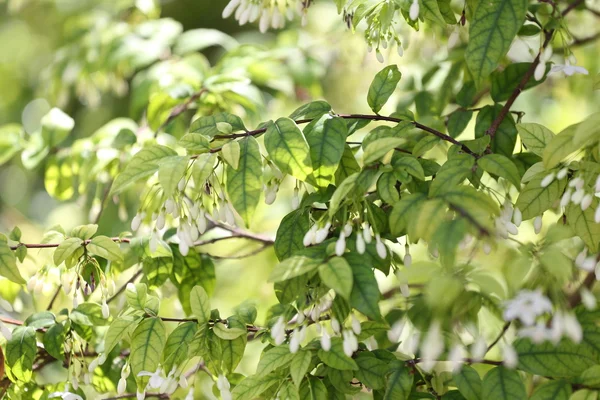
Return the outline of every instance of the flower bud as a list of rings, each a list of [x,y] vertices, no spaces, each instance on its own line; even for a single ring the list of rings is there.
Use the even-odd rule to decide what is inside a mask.
[[[340,235],[338,240],[336,241],[335,252],[337,256],[341,256],[344,254],[346,247],[346,242],[345,237],[343,231]]]
[[[360,322],[353,313],[352,316],[352,320],[351,324],[352,330],[356,335],[360,335],[361,331],[361,326]]]
[[[534,231],[537,235],[538,234],[541,232],[542,226],[542,216],[540,215],[541,216],[537,216],[534,221]]]
[[[366,223],[362,231],[363,236],[365,243],[369,244],[372,240],[372,237],[370,229],[370,225],[367,223]]]
[[[522,214],[519,208],[515,208],[513,212],[513,222],[516,227],[519,227],[522,222]]]
[[[557,179],[561,180],[567,176],[569,169],[565,167],[566,168],[562,168],[557,174]]]
[[[298,208],[300,204],[300,200],[298,188],[295,188],[294,191],[292,198],[292,209],[294,210],[298,209]]]
[[[349,237],[352,233],[352,225],[350,223],[346,223],[343,229],[343,233],[345,237]]]
[[[331,339],[327,331],[325,330],[324,329],[322,335],[320,339],[321,348],[325,351],[329,351],[331,348]]]
[[[117,390],[117,394],[119,395],[123,395],[125,393],[127,384],[126,379],[122,378],[120,378],[118,382]]]
[[[534,71],[534,79],[537,81],[541,81],[544,77],[546,69],[546,64],[540,60]]]
[[[409,15],[410,19],[414,21],[418,19],[419,15],[419,5],[418,0],[413,0],[409,10]]]
[[[110,316],[110,310],[108,305],[105,298],[104,300],[103,298],[101,310],[102,308],[102,314],[104,319],[108,319]]]
[[[587,193],[582,199],[581,202],[581,207],[582,211],[584,211],[592,204],[593,198],[592,194]]]
[[[173,200],[170,198],[166,200],[164,204],[165,210],[167,214],[172,214],[175,208],[175,204]]]
[[[137,231],[139,228],[141,224],[141,217],[139,213],[135,215],[131,222],[131,228],[133,232]]]
[[[26,286],[29,291],[29,292],[33,293],[35,289],[37,282],[37,275],[33,275],[28,281]]]
[[[366,245],[362,234],[359,232],[357,235],[356,246],[357,252],[360,254],[364,254],[366,249]]]
[[[514,348],[509,344],[506,344],[503,349],[503,364],[505,367],[513,369],[517,367],[518,363],[518,355]]]
[[[385,245],[382,241],[379,234],[377,234],[376,237],[376,250],[378,254],[378,255],[381,259],[385,259],[387,256],[387,250]]]
[[[571,199],[571,196],[572,192],[570,188],[568,188],[564,193],[562,197],[561,196],[560,206],[563,207],[567,207]]]
[[[595,212],[594,219],[596,223],[600,223],[600,204],[599,204]]]
[[[554,180],[556,176],[554,172],[550,172],[552,173],[547,174],[542,180],[540,184],[541,187],[544,188],[548,187]]]

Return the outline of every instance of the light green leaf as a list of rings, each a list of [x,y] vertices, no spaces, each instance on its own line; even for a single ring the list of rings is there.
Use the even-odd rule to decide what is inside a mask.
[[[11,123],[0,126],[0,166],[8,161],[17,153],[22,150],[21,135],[23,128],[21,125],[15,123]]]
[[[567,382],[563,380],[556,380],[543,383],[537,387],[530,398],[530,400],[569,400],[572,393],[571,385]]]
[[[363,164],[368,165],[373,163],[381,159],[385,155],[399,146],[407,142],[405,138],[389,137],[384,137],[370,142],[364,150],[363,157]]]
[[[293,120],[306,119],[311,119],[320,118],[324,114],[331,112],[331,106],[325,101],[320,100],[308,103],[300,107],[290,114],[289,118]]]
[[[244,356],[247,340],[247,336],[244,334],[233,340],[220,340],[220,346],[221,352],[219,356],[221,363],[221,367],[226,374],[234,371]],[[246,326],[244,322],[236,316],[228,317],[229,328],[234,329],[239,329],[246,330]]]
[[[491,174],[499,176],[506,179],[518,189],[520,189],[520,178],[518,170],[515,164],[508,158],[500,154],[488,154],[478,159],[477,164],[487,172]]]
[[[113,261],[123,261],[123,254],[118,244],[110,238],[106,236],[95,236],[86,247],[92,253],[108,260]]]
[[[236,170],[229,166],[227,168],[227,191],[232,204],[235,209],[241,216],[248,226],[251,221],[259,201],[262,190],[261,180],[262,174],[262,160],[258,144],[254,137],[249,136],[239,140],[240,148],[240,153],[239,168]]]
[[[173,268],[170,280],[178,289],[178,296],[184,311],[188,314],[192,313],[189,294],[195,285],[199,285],[203,287],[209,297],[212,295],[216,282],[214,262],[208,256],[199,254],[198,252],[192,251],[185,257],[181,255],[176,246],[173,246]]]
[[[191,132],[186,134],[182,137],[178,143],[178,145],[184,148],[189,152],[196,153],[207,153],[210,149],[210,140],[205,136],[199,133],[195,133]]]
[[[597,142],[600,137],[600,112],[595,112],[597,113],[592,114],[580,123],[578,124],[573,137],[574,145],[578,147],[584,147]]]
[[[440,11],[437,0],[419,0],[420,8],[420,16],[422,16],[425,21],[432,25],[436,24],[445,28],[447,24],[445,20]]]
[[[325,188],[334,181],[334,175],[338,167],[346,146],[345,142],[348,134],[347,125],[343,119],[326,114],[319,119],[312,122],[303,130],[309,146],[314,180],[317,186]]]
[[[47,146],[51,147],[51,148],[62,142],[71,132],[75,124],[73,119],[58,108],[52,108],[41,120],[42,132],[41,130],[42,137]]]
[[[78,226],[72,229],[71,232],[71,236],[76,237],[77,237],[83,240],[87,240],[91,238],[97,231],[98,229],[98,225],[94,224],[87,224],[89,225],[84,225]]]
[[[389,226],[390,226],[392,235],[400,236],[400,234],[408,227],[408,222],[412,219],[411,215],[415,215],[418,211],[426,199],[426,195],[422,193],[414,193],[412,194],[404,195],[393,207],[389,217]]]
[[[63,323],[58,323],[51,326],[44,334],[43,340],[44,348],[51,356],[58,360],[64,360],[64,346],[66,333],[67,329]]]
[[[345,259],[341,257],[334,257],[319,266],[319,275],[322,281],[330,288],[347,300],[349,301],[353,285],[353,275],[352,270]]]
[[[136,327],[140,319],[135,317],[129,316],[122,316],[115,319],[110,325],[106,333],[104,340],[104,350],[106,354],[110,353],[115,346],[120,342],[125,335]]]
[[[309,376],[306,380],[304,380],[299,390],[299,395],[301,399],[306,400],[329,400],[327,388],[321,379],[313,376]]]
[[[565,339],[557,344],[546,342],[539,344],[532,343],[529,339],[519,339],[513,344],[519,356],[519,369],[538,375],[553,377],[575,377],[590,367],[598,362],[594,352],[586,343],[576,344]]]
[[[246,334],[248,330],[244,329],[231,327],[232,328],[227,328],[224,323],[219,322],[214,324],[213,330],[216,335],[220,338],[224,340],[232,340]]]
[[[481,396],[482,392],[482,382],[480,376],[474,368],[468,365],[463,365],[458,373],[454,374],[453,379],[456,386],[460,392],[465,398],[467,400],[482,400]]]
[[[523,220],[527,220],[542,214],[545,211],[552,207],[556,201],[560,198],[566,185],[566,180],[560,180],[556,179],[549,185],[545,188],[541,187],[541,182],[545,176],[539,176],[529,181],[522,190],[516,202],[515,206],[521,210],[522,214]]]
[[[269,122],[264,139],[265,146],[272,160],[282,172],[287,173],[300,180],[305,181],[308,176],[312,173],[312,165],[309,147],[302,133],[294,121],[288,118],[279,118],[276,122]]]
[[[358,163],[350,146],[346,144],[345,147],[344,152],[340,161],[339,166],[335,174],[335,184],[338,185],[351,175],[360,171],[360,167]]]
[[[409,155],[403,155],[393,159],[392,164],[394,168],[394,172],[396,173],[404,171],[408,173],[418,179],[424,181],[425,179],[425,174],[422,165],[418,161],[416,157]]]
[[[277,264],[271,273],[269,278],[269,282],[280,282],[294,277],[299,276],[318,268],[321,263],[319,260],[314,259],[303,256],[292,256]]]
[[[574,136],[579,124],[575,124],[566,128],[555,136],[546,146],[542,154],[543,162],[547,170],[555,167],[565,158],[570,154],[577,150],[580,147],[575,145]]]
[[[55,324],[56,320],[55,316],[52,312],[48,311],[41,311],[43,312],[38,312],[31,315],[25,320],[25,325],[30,326],[37,329],[49,327]]]
[[[299,387],[304,377],[308,371],[311,363],[312,357],[312,353],[307,350],[301,350],[296,353],[294,357],[291,361],[290,368],[290,374],[295,385]]]
[[[466,110],[458,109],[450,114],[448,118],[447,127],[448,133],[451,137],[455,138],[459,136],[466,128],[471,120],[474,111]]]
[[[600,245],[600,224],[595,222],[595,211],[598,206],[598,200],[594,198],[592,205],[588,207],[585,211],[582,211],[580,205],[570,203],[565,212],[568,224],[583,241],[588,249],[592,253],[597,253]]]
[[[137,181],[147,177],[155,173],[159,167],[159,162],[166,157],[178,155],[175,151],[167,147],[159,145],[151,145],[145,147],[135,154],[124,169],[116,178],[113,183],[111,190],[112,195],[119,193],[132,184]]]
[[[285,344],[283,345],[271,348],[262,355],[256,370],[256,376],[264,376],[277,369],[288,365],[292,360],[295,356],[295,354],[291,353],[288,345]]]
[[[16,258],[14,253],[8,245],[8,243],[0,237],[0,275],[18,284],[23,284],[26,282],[22,277],[16,264]]]
[[[130,306],[134,308],[139,310],[143,310],[146,304],[147,298],[147,286],[141,282],[137,284],[128,284],[125,291],[127,302]]]
[[[533,153],[542,157],[545,149],[555,136],[554,133],[542,125],[534,123],[521,123],[517,125],[518,135],[526,148]]]
[[[329,206],[329,214],[332,218],[338,210],[342,203],[346,200],[348,195],[355,187],[355,185],[360,175],[360,171],[349,176],[345,179],[339,184],[331,198]]]
[[[163,353],[163,366],[165,371],[171,371],[172,367],[176,365],[179,366],[189,356],[188,353],[189,346],[197,330],[197,324],[194,322],[186,322],[177,326],[169,336],[166,342]]]
[[[238,170],[239,166],[241,151],[239,142],[234,140],[229,142],[222,146],[221,154],[223,158],[228,165],[235,170]]]
[[[199,324],[204,324],[209,322],[210,316],[210,311],[211,311],[209,298],[205,290],[202,286],[196,286],[193,287],[190,293],[190,305],[192,312],[196,317]]]
[[[165,197],[171,197],[175,191],[180,180],[185,177],[185,173],[189,162],[189,157],[185,156],[170,156],[162,159],[159,164],[158,175],[159,182],[163,189]]]
[[[466,154],[462,154],[445,162],[439,170],[434,180],[430,186],[429,195],[434,196],[442,194],[457,187],[461,183],[471,174],[474,163],[474,159]]]
[[[279,391],[277,397],[277,398],[281,399],[294,400],[300,400],[300,396],[298,390],[298,388],[294,386],[291,382],[286,382]]]
[[[303,240],[304,236],[309,229],[309,214],[303,209],[298,209],[290,213],[283,218],[278,228],[274,245],[275,254],[280,261],[292,256],[296,252],[304,249]]]
[[[407,400],[411,392],[414,377],[410,370],[399,361],[396,361],[391,364],[392,371],[388,378],[386,389],[382,400]]]
[[[200,117],[191,123],[190,132],[200,133],[210,138],[222,134],[219,130],[217,126],[218,123],[225,122],[230,124],[233,132],[242,131],[247,131],[240,117],[227,113],[218,113],[212,115]]]
[[[280,374],[272,373],[265,376],[250,376],[246,378],[239,383],[232,389],[231,394],[235,400],[252,400],[258,397],[272,386],[280,382],[282,378]]]
[[[67,239],[58,246],[54,252],[53,256],[53,260],[55,265],[59,265],[69,257],[82,246],[84,240],[74,237],[72,237]]]
[[[357,379],[371,389],[379,390],[384,388],[386,384],[385,376],[389,369],[388,364],[382,360],[378,359],[371,353],[361,353],[355,360],[359,368],[359,370],[355,373]]]
[[[377,182],[377,192],[380,197],[382,201],[388,204],[394,204],[399,201],[399,194],[396,188],[397,180],[393,173],[389,172],[381,175]]]
[[[483,83],[496,68],[509,49],[513,39],[524,22],[528,4],[527,0],[494,0],[485,2],[479,2],[470,23],[469,34],[469,39],[465,55],[466,62],[475,82],[479,88]]]
[[[483,382],[482,399],[491,400],[522,400],[527,398],[525,386],[517,371],[508,369],[504,367],[500,366],[489,371],[485,376]]]
[[[317,354],[319,358],[323,361],[323,363],[332,368],[340,370],[358,370],[359,368],[355,361],[344,353],[343,346],[343,342],[341,338],[337,337],[333,337],[331,340],[331,347],[329,351],[327,351],[320,349]]]
[[[10,368],[13,376],[20,381],[27,382],[31,381],[33,364],[37,352],[35,328],[31,327],[19,326],[13,330],[11,339],[6,342],[6,363]]]
[[[192,175],[194,182],[197,187],[203,187],[206,183],[207,180],[213,172],[216,159],[216,154],[211,153],[209,154],[201,154],[194,160],[192,170]]]
[[[158,367],[160,360],[166,341],[166,332],[164,324],[160,318],[147,318],[142,321],[133,332],[131,339],[131,353],[129,359],[133,375],[138,383],[138,387],[144,388],[147,384],[150,377],[137,375],[143,371],[154,373]]]
[[[530,167],[530,168],[526,170],[521,180],[521,182],[525,184],[538,176],[538,175],[543,174],[542,177],[544,177],[547,173],[545,168],[543,164],[543,162],[538,162],[534,164]]]
[[[381,316],[379,308],[380,293],[379,288],[372,269],[358,253],[347,253],[344,257],[353,270],[354,282],[350,299],[350,304],[357,310],[374,320],[380,320]]]
[[[515,122],[510,112],[505,117],[500,124],[490,144],[491,151],[496,154],[501,154],[507,157],[512,157],[515,146],[518,133]],[[499,104],[485,106],[479,111],[476,119],[475,132],[475,137],[484,140],[483,138],[488,138],[487,131],[501,112],[503,106]],[[521,0],[494,0],[497,1],[523,1]]]
[[[396,65],[389,65],[377,73],[369,88],[367,99],[369,105],[374,112],[378,113],[395,90],[401,78],[401,74]]]
[[[176,37],[173,52],[178,55],[183,55],[189,53],[195,53],[212,46],[220,46],[227,50],[231,50],[239,45],[235,39],[225,33],[215,29],[207,29],[199,28],[185,31]]]
[[[440,199],[428,199],[423,202],[416,213],[411,215],[408,224],[408,234],[411,240],[415,240],[422,239],[428,242],[434,234],[439,226],[445,221],[448,210],[448,206],[446,202]]]

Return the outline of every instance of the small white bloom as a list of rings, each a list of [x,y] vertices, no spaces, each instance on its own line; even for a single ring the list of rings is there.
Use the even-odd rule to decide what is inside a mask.
[[[317,225],[315,224],[308,230],[304,236],[303,240],[303,244],[306,248],[307,247],[314,243],[317,229]]]
[[[293,193],[292,200],[292,209],[294,210],[298,209],[300,204],[300,200],[298,188],[295,188]]]
[[[582,211],[584,211],[592,204],[593,198],[592,194],[587,193],[583,198],[582,198],[580,206],[581,206]]]
[[[137,374],[138,377],[142,376],[146,376],[150,377],[148,384],[149,388],[156,389],[160,388],[163,383],[165,379],[162,373],[162,370],[159,366],[155,372],[143,371],[142,371]]]
[[[582,302],[583,304],[586,308],[587,309],[591,311],[596,309],[597,305],[597,300],[595,296],[591,291],[586,288],[582,288],[580,291]]]
[[[137,231],[139,228],[141,224],[141,216],[138,212],[134,217],[131,222],[131,228],[133,232]]]
[[[189,391],[184,400],[194,400],[194,386],[190,387]]]
[[[156,220],[155,227],[157,230],[161,230],[164,228],[166,219],[164,212],[161,210],[158,215]]]
[[[534,231],[537,235],[538,234],[541,232],[543,220],[541,215],[539,216],[537,216],[534,221]]]
[[[401,295],[406,298],[410,297],[410,289],[407,283],[402,283],[399,285],[400,289]]]
[[[596,223],[600,223],[600,204],[599,204],[595,211],[594,220]]]
[[[352,330],[356,335],[360,335],[361,331],[361,326],[360,322],[353,313],[352,316],[352,320],[351,324]]]
[[[49,398],[54,398],[59,397],[64,400],[82,400],[84,399],[80,396],[76,394],[68,392],[54,392],[49,395]]]
[[[565,178],[567,176],[569,169],[565,167],[560,170],[559,171],[557,174],[557,179],[561,180]]]
[[[421,346],[422,356],[422,362],[421,366],[424,371],[431,371],[435,365],[438,358],[444,349],[444,343],[441,334],[441,330],[439,321],[435,320],[431,325],[427,333]]]
[[[513,299],[505,302],[505,310],[503,314],[504,321],[511,321],[519,318],[525,326],[530,326],[534,324],[538,316],[552,311],[552,305],[549,299],[539,290],[534,291],[526,290],[521,290]]]
[[[505,225],[507,230],[509,234],[514,235],[518,235],[518,229],[516,225],[510,222],[507,222]]]
[[[393,343],[397,343],[399,340],[402,333],[404,329],[405,324],[405,320],[404,319],[400,319],[393,324],[390,329],[387,333],[388,340]]]
[[[581,269],[586,258],[588,253],[586,248],[585,248],[576,256],[575,260],[575,264]]]
[[[268,29],[271,22],[270,19],[270,15],[268,10],[264,9],[261,14],[261,15],[259,23],[259,30],[261,33],[265,33]]]
[[[117,394],[120,395],[124,394],[126,390],[127,383],[126,379],[122,378],[120,378],[118,382],[117,390]]]
[[[385,244],[383,243],[379,234],[377,234],[376,237],[376,250],[378,254],[378,255],[381,259],[385,259],[387,255],[387,250]]]
[[[223,11],[222,16],[225,19],[232,15],[235,10],[239,5],[241,0],[231,0],[227,5]]]
[[[598,175],[598,176],[595,183],[595,193],[599,193],[600,191],[600,175]]]
[[[534,79],[537,81],[539,81],[543,79],[545,72],[546,68],[546,64],[540,60],[540,62],[536,67],[534,73]]]
[[[452,372],[456,372],[460,370],[463,364],[463,360],[466,356],[464,347],[460,344],[456,342],[451,349],[448,355],[448,360],[451,364]]]
[[[372,240],[371,229],[370,231],[370,226],[367,222],[363,228],[362,233],[365,243],[369,244]]]
[[[359,233],[357,235],[356,246],[357,252],[360,254],[364,254],[366,250],[366,245],[363,237],[364,236]]]
[[[339,322],[336,318],[332,318],[331,321],[331,325],[332,329],[335,334],[339,334],[340,332],[341,327]]]
[[[291,335],[289,346],[290,353],[295,354],[299,349],[300,344],[300,340],[299,335],[297,329],[294,329],[294,330]]]
[[[331,347],[331,339],[327,331],[325,330],[323,330],[322,335],[320,339],[321,348],[325,351],[329,351]]]
[[[165,210],[167,214],[172,214],[175,208],[175,204],[173,200],[174,199],[168,198],[165,202],[164,204]]]
[[[178,183],[178,190],[181,192],[183,192],[186,186],[186,184],[185,175],[183,178],[182,177]]]
[[[265,202],[268,206],[269,205],[273,204],[276,199],[277,192],[275,190],[273,186],[267,186],[265,192]]]
[[[181,240],[179,244],[179,250],[180,252],[184,257],[188,255],[189,253],[190,248],[188,243],[184,240]]]
[[[230,383],[226,377],[224,375],[220,374],[218,377],[217,382],[217,388],[221,391],[230,389]]]
[[[571,202],[576,205],[581,203],[585,195],[585,192],[583,188],[579,189],[577,189],[573,195],[571,197]]]
[[[595,256],[591,256],[586,258],[585,259],[580,265],[576,265],[580,268],[585,271],[591,272],[595,270],[596,264],[596,258]]]
[[[344,254],[346,247],[346,242],[345,237],[343,232],[342,232],[339,237],[337,241],[336,240],[335,252],[337,256],[341,256]]]
[[[471,353],[472,357],[475,362],[482,360],[487,352],[487,345],[484,338],[481,335],[477,337],[475,342],[471,345]]]
[[[516,227],[519,227],[522,222],[522,214],[519,208],[515,208],[513,212],[513,217],[512,215],[513,222]]]
[[[409,10],[409,16],[412,21],[417,20],[419,15],[419,5],[418,0],[413,0]]]
[[[554,180],[556,176],[554,172],[550,172],[552,173],[547,174],[542,180],[540,184],[542,188],[545,188],[551,184]]]
[[[384,58],[382,54],[378,48],[376,50],[376,57],[379,62],[382,63],[384,62]]]
[[[568,188],[564,193],[562,197],[561,196],[560,206],[563,207],[567,207],[571,199],[571,196],[572,192],[570,188]]]
[[[580,66],[572,65],[569,60],[565,60],[565,65],[555,64],[550,70],[549,74],[553,74],[559,72],[563,72],[567,76],[571,76],[577,73],[587,75],[590,73],[585,68]]]
[[[544,61],[544,62],[549,60],[552,56],[553,52],[553,49],[551,45],[548,45],[547,47],[543,49],[540,56],[540,60]]]
[[[404,52],[403,48],[401,44],[398,44],[397,48],[397,52],[400,57],[403,57],[403,52]]]
[[[518,355],[516,351],[511,345],[508,344],[504,346],[503,351],[503,364],[505,367],[513,369],[517,367],[518,363]]]
[[[103,317],[104,319],[108,319],[110,316],[110,310],[108,305],[106,301],[106,299],[103,299],[101,308]]]
[[[346,223],[343,229],[343,233],[345,237],[349,237],[352,233],[353,229],[351,224],[350,223]]]
[[[317,230],[315,234],[315,243],[318,244],[323,242],[327,237],[329,233],[329,228],[326,226],[322,228]]]
[[[585,181],[580,177],[576,177],[569,181],[569,187],[573,187],[577,190],[579,190],[583,188]]]

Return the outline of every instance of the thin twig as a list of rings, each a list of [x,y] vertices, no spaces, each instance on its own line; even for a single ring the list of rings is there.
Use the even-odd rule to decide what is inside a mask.
[[[107,299],[107,303],[110,303],[124,291],[129,283],[133,283],[138,277],[142,275],[143,270],[140,269],[123,285],[113,294],[113,296]]]
[[[488,346],[486,353],[490,351],[501,339],[508,330],[511,324],[511,322],[510,321],[505,323],[501,331],[494,341]]]
[[[462,362],[471,364],[472,363],[486,364],[499,366],[497,365],[502,365],[503,361],[490,360],[484,359],[479,360],[479,359],[468,358],[464,358],[463,357]],[[424,361],[423,360],[422,358],[416,358],[406,361],[406,364],[410,366],[411,365],[417,364]],[[435,361],[438,362],[442,362],[446,360],[438,360],[440,361]]]
[[[58,286],[46,309],[46,310],[50,311],[59,295],[61,290],[61,285],[58,285]]]
[[[156,394],[154,393],[147,393],[146,392],[145,397],[146,398],[171,399],[170,398],[169,394],[163,393]],[[127,393],[129,394],[118,395],[120,396],[110,397],[103,400],[115,400],[131,398],[136,398],[137,394],[135,393]]]
[[[167,118],[158,128],[155,133],[155,137],[161,131],[165,129],[173,120],[186,111],[191,104],[200,98],[203,94],[207,92],[207,89],[203,88],[191,96],[183,103],[173,108],[171,112]]]
[[[20,243],[14,246],[10,246],[11,250],[17,250],[21,246],[31,249],[36,249],[55,248],[61,245],[59,243]],[[112,237],[111,240],[115,242],[130,243],[131,239],[127,238]],[[86,245],[90,243],[93,239],[89,239],[82,241],[82,245]]]
[[[105,189],[103,196],[101,200],[100,208],[97,214],[94,219],[94,224],[98,224],[104,210],[107,204],[108,198],[114,181],[110,181],[110,182]]]

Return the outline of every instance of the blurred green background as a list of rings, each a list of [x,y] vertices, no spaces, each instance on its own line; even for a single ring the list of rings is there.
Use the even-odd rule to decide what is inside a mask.
[[[347,113],[368,112],[366,93],[374,74],[382,67],[368,50],[361,33],[348,32],[332,1],[319,0],[310,8],[307,27],[301,28],[298,21],[289,24],[285,30],[260,35],[255,25],[239,26],[233,18],[222,20],[221,14],[227,0],[137,0],[0,0],[0,124],[22,123],[30,134],[39,124],[39,119],[50,107],[58,106],[75,119],[75,130],[65,145],[88,136],[110,120],[119,117],[137,118],[130,89],[136,69],[117,71],[114,77],[110,65],[104,65],[102,55],[107,38],[124,23],[131,24],[158,18],[168,18],[178,22],[185,31],[200,28],[216,29],[234,37],[239,41],[281,51],[280,65],[265,62],[254,74],[266,78],[258,85],[262,91],[261,104],[254,114],[247,113],[248,126],[287,114],[303,102],[323,98],[331,103],[335,111]],[[65,229],[89,222],[90,201],[84,195],[61,203],[46,193],[42,166],[28,171],[16,157],[0,167],[0,232],[9,232],[16,224],[22,229],[24,242],[37,243],[48,228],[60,223]],[[592,43],[574,50],[579,63],[591,71],[589,76],[577,75],[567,79],[556,74],[546,83],[521,95],[513,108],[525,112],[523,121],[544,123],[556,132],[598,110],[600,92],[594,89],[600,64],[600,45]],[[264,320],[266,309],[276,302],[272,285],[265,281],[277,258],[270,249],[248,259],[217,261],[217,286],[212,303],[226,315],[239,303],[250,298],[259,308],[258,324]],[[403,75],[401,89],[383,112],[393,112],[395,103],[403,104],[411,100],[416,92],[425,88],[435,90],[444,78],[442,73],[424,85],[421,79],[433,66],[448,70],[450,59],[460,53],[450,50],[437,32],[426,31],[417,32],[399,27],[406,50],[401,59],[393,48],[385,53],[386,63],[397,63]],[[17,318],[45,308],[59,279],[51,272],[44,295],[33,298],[5,280],[0,282],[1,313]],[[111,201],[102,215],[99,233],[113,235],[129,229],[129,221],[137,209],[137,197],[131,196],[119,206]],[[261,207],[252,230],[273,235],[282,217],[291,210],[291,186],[285,186],[273,207]],[[241,239],[208,246],[204,249],[211,254],[227,256],[248,251],[252,245]],[[539,44],[538,39],[519,38],[508,55],[515,60],[530,61]],[[32,251],[24,266],[26,279],[50,260],[50,251]],[[63,62],[72,51],[80,51],[82,58],[98,57],[87,71],[64,68]],[[174,292],[167,289],[163,292],[162,315],[175,317],[183,314]],[[253,372],[262,344],[251,343],[239,371],[243,373]],[[572,33],[577,37],[586,37],[598,23],[592,19],[577,17]],[[215,46],[201,50],[212,65],[217,64],[225,51]],[[503,253],[480,259],[492,269],[503,265]],[[380,276],[382,289],[389,288],[397,280]],[[412,257],[426,259],[426,250],[418,248]],[[461,139],[473,137],[473,126],[468,127]],[[479,105],[491,104],[491,100],[484,97]],[[119,281],[124,282],[131,276],[126,273]],[[68,302],[60,295],[58,302]],[[92,54],[91,49],[99,50],[99,54]],[[464,27],[459,35],[467,35]]]

